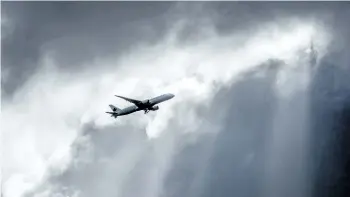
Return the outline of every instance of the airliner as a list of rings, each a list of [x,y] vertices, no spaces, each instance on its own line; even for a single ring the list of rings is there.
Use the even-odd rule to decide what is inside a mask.
[[[143,110],[145,115],[147,112],[151,111],[155,111],[159,109],[159,106],[156,105],[160,103],[171,99],[176,95],[169,93],[167,93],[150,99],[142,100],[144,101],[128,98],[123,96],[115,95],[115,96],[123,99],[129,102],[134,104],[134,105],[127,107],[123,109],[118,108],[110,103],[109,107],[111,108],[112,112],[105,112],[112,115],[110,116],[116,118],[119,116],[122,116],[130,114],[139,111]]]

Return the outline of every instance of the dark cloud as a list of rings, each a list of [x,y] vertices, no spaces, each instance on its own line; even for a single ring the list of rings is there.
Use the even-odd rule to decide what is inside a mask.
[[[264,169],[265,169],[264,160],[266,156],[267,141],[266,137],[271,136],[273,112],[275,111],[276,101],[273,89],[273,83],[276,77],[274,72],[277,70],[272,70],[262,79],[247,76],[243,81],[234,85],[227,96],[230,98],[229,108],[224,127],[216,139],[214,147],[213,156],[208,171],[208,175],[202,196],[228,196],[234,194],[237,196],[261,196],[262,193]]]
[[[349,145],[349,117],[350,95],[350,89],[348,85],[350,82],[350,72],[347,71],[347,65],[339,64],[341,61],[331,61],[340,54],[339,53],[334,56],[327,56],[321,63],[321,65],[316,74],[311,87],[311,101],[310,110],[312,114],[311,119],[311,129],[312,133],[311,142],[312,145],[311,150],[312,154],[310,155],[313,165],[314,196],[350,196],[349,180],[350,176],[349,168],[350,160],[348,143]]]
[[[183,35],[178,37],[181,41],[195,37],[195,32],[200,26],[195,19],[209,18],[221,34],[226,34],[246,28],[254,30],[254,25],[284,16],[319,17],[331,28],[335,36],[329,52],[322,61],[311,86],[311,141],[312,146],[309,153],[313,177],[311,185],[314,196],[347,196],[349,190],[348,186],[349,160],[346,144],[348,124],[349,88],[349,37],[350,27],[348,23],[350,6],[348,2],[216,2],[202,3],[197,7],[195,2],[175,4],[171,3],[127,2],[49,2],[2,2],[2,12],[14,25],[14,31],[2,40],[2,69],[11,69],[8,81],[2,81],[2,90],[10,96],[27,78],[38,65],[38,60],[44,51],[53,50],[61,69],[70,69],[99,57],[122,53],[140,42],[156,42],[176,19],[185,18],[192,20]],[[197,137],[196,143],[186,143],[174,157],[169,170],[165,174],[163,185],[166,196],[261,196],[263,192],[266,161],[267,137],[271,135],[272,120],[276,101],[271,85],[275,79],[273,69],[268,71],[264,78],[258,79],[247,74],[242,81],[227,89],[220,92],[214,100],[223,108],[225,119],[217,121],[224,126],[216,137],[206,133]],[[141,152],[142,157],[132,161],[134,165],[121,192],[125,196],[140,196],[139,191],[146,191],[147,184],[157,166],[156,150],[160,147],[146,141],[143,130],[132,128],[106,128],[100,131],[88,126],[81,131],[89,131],[78,138],[86,137],[93,151],[76,142],[73,146],[77,166],[72,166],[61,175],[49,177],[50,184],[57,185],[60,191],[66,186],[83,191],[83,196],[99,196],[101,191],[108,191],[109,196],[117,195],[116,186],[120,176],[114,174],[124,170],[110,165],[126,146]],[[200,115],[204,119],[214,121],[216,106]],[[284,161],[282,170],[287,170],[297,164],[297,160],[289,160]],[[287,183],[296,184],[297,178],[289,177]],[[170,127],[174,130],[178,129],[175,121]],[[184,136],[176,136],[177,141],[183,140]],[[207,128],[203,124],[198,130]],[[289,174],[297,171],[290,169]],[[86,156],[87,162],[82,164]]]
[[[300,2],[296,3],[288,2],[209,2],[205,3],[195,2],[183,2],[177,4],[170,2],[47,2],[2,2],[2,15],[9,19],[13,29],[2,41],[2,67],[9,70],[9,76],[6,81],[2,81],[3,96],[10,95],[31,75],[39,64],[38,60],[44,52],[53,51],[56,60],[61,68],[80,69],[79,65],[91,61],[95,58],[112,55],[116,56],[126,52],[139,42],[156,42],[170,26],[180,19],[186,18],[189,22],[186,35],[190,34],[189,39],[194,39],[197,27],[201,25],[200,19],[205,18],[213,22],[220,32],[227,33],[249,27],[251,28],[262,22],[285,16],[311,16],[320,17],[329,14],[335,17],[327,23],[334,25],[334,29],[338,32],[339,38],[346,39],[349,31],[347,20],[349,13],[348,2]],[[5,26],[1,26],[4,31]],[[338,43],[343,44],[343,40]]]
[[[38,60],[45,52],[52,51],[57,62],[60,68],[79,69],[82,64],[93,60],[98,57],[105,57],[112,54],[116,55],[129,50],[132,45],[141,41],[150,42],[154,41],[162,35],[165,28],[164,13],[172,6],[172,2],[164,3],[160,2],[156,4],[147,2],[106,2],[102,3],[92,2],[4,2],[2,5],[2,17],[6,16],[12,25],[13,31],[2,40],[2,63],[3,69],[9,69],[10,75],[6,81],[2,81],[2,85],[5,95],[9,95],[33,73],[39,64]]]
[[[267,69],[263,78],[254,77],[254,73],[249,73],[239,82],[231,87],[220,90],[220,91],[214,99],[215,103],[220,103],[220,107],[225,115],[226,118],[217,123],[223,126],[217,136],[207,135],[202,137],[200,141],[194,145],[184,148],[181,152],[174,160],[171,172],[167,175],[166,186],[167,196],[261,196],[262,194],[264,172],[267,143],[267,137],[270,136],[273,115],[276,105],[276,99],[273,92],[273,86],[277,69]],[[207,117],[202,117],[209,120],[215,119],[218,108],[214,107]],[[257,72],[262,72],[263,69]]]

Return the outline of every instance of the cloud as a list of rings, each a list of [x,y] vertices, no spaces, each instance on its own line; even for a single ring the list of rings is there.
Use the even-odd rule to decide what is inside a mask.
[[[301,185],[296,184],[304,168],[299,166],[287,172],[293,175],[288,182],[280,172],[298,163],[297,145],[302,145],[302,131],[313,133],[314,153],[334,166],[338,166],[333,157],[321,156],[333,150],[330,140],[325,140],[334,135],[331,127],[333,108],[341,108],[346,99],[347,79],[347,29],[347,3],[218,3],[212,2],[202,6],[195,12],[191,8],[176,16],[182,19],[184,12],[188,16],[181,25],[169,30],[175,23],[167,17],[127,17],[130,21],[115,22],[116,16],[109,11],[97,13],[101,18],[94,20],[97,11],[91,12],[93,5],[85,13],[76,8],[90,6],[59,6],[61,11],[55,13],[56,5],[46,12],[32,11],[40,16],[33,19],[32,14],[21,15],[26,9],[6,12],[20,15],[11,27],[14,36],[4,38],[9,45],[3,45],[3,49],[17,48],[2,54],[19,62],[2,65],[2,107],[7,109],[1,114],[6,120],[4,149],[9,150],[5,155],[8,159],[2,175],[6,181],[5,192],[21,192],[32,187],[37,195],[41,191],[47,196],[69,193],[84,196],[100,193],[139,196],[138,191],[152,195],[161,190],[167,195],[193,196],[220,191],[227,195],[252,194],[261,195],[259,188],[264,181],[273,186],[274,181],[287,190]],[[328,27],[326,31],[332,35],[331,45],[322,44],[323,38],[312,37],[320,54],[321,64],[312,71],[304,70],[304,52],[277,52],[282,47],[295,43],[297,48],[302,46],[292,38],[275,48],[267,45],[280,41],[279,36],[288,35],[301,26],[309,28],[309,17],[314,18],[311,26],[316,26],[317,35],[324,33],[315,21],[322,21]],[[116,101],[118,106],[126,106],[124,102],[115,99],[111,94],[118,93],[140,98],[148,97],[168,91],[178,91],[181,96],[161,105],[161,111],[147,116],[136,114],[116,122],[102,115],[109,108],[105,105]],[[310,131],[304,130],[307,124],[295,131],[271,120],[271,115],[280,114],[275,118],[289,125],[297,125],[304,119],[297,115],[303,111],[303,106],[312,110]],[[279,169],[272,173],[270,179],[262,181],[258,177],[270,178],[260,174],[266,169],[259,166],[264,160],[275,158],[285,158]],[[264,75],[260,64],[268,58],[277,57],[282,60],[277,76],[271,73]],[[36,35],[40,41],[32,48],[23,46],[29,42],[17,42],[24,35]],[[279,134],[276,145],[266,140],[271,130]],[[274,21],[270,27],[278,27],[276,37],[258,32],[273,32],[267,26],[267,21]],[[289,28],[285,18],[297,15],[301,20],[291,24]],[[35,52],[33,62],[29,63],[27,56],[20,53],[24,48],[27,55]],[[31,71],[38,72],[29,81],[20,79],[20,75],[31,76]],[[123,165],[134,166],[128,175],[123,174]],[[321,168],[315,173],[327,176],[327,169]],[[241,74],[252,69],[256,71],[255,75],[249,76]],[[32,21],[46,18],[50,19],[30,26]],[[256,46],[262,41],[268,44],[257,50]],[[28,21],[25,29],[21,24],[24,17]],[[151,141],[145,137],[147,133],[155,136]],[[283,147],[280,151],[264,153],[276,149],[272,147]],[[215,175],[220,181],[208,183]],[[149,6],[147,10],[156,15],[163,11],[154,12]],[[116,7],[104,3],[111,11]],[[109,15],[111,20],[100,26]],[[272,187],[269,194],[274,194],[276,187]],[[132,158],[125,153],[129,148]],[[311,102],[306,95],[311,92]],[[325,149],[320,143],[328,143]],[[250,65],[243,68],[235,65]],[[139,36],[129,36],[133,32]],[[217,108],[222,109],[218,116]],[[62,15],[70,17],[67,21]],[[327,45],[327,51],[321,51]],[[52,65],[43,69],[43,65]],[[272,144],[268,149],[265,144]],[[117,170],[116,163],[121,163]],[[256,113],[255,108],[262,110]],[[329,99],[335,95],[337,99]]]
[[[255,27],[266,22],[286,17],[295,16],[302,18],[312,17],[327,21],[328,25],[334,25],[333,31],[341,36],[338,37],[346,38],[347,33],[346,16],[346,2],[324,2],[320,3],[300,2],[286,2],[282,3],[274,2],[208,2],[204,3],[194,2],[159,2],[155,3],[143,2],[105,2],[101,3],[87,2],[76,3],[72,2],[2,2],[2,18],[6,17],[11,23],[2,26],[2,33],[8,32],[6,38],[2,34],[2,70],[6,69],[10,76],[16,76],[16,80],[10,77],[2,81],[2,94],[4,98],[11,97],[17,88],[21,86],[35,70],[43,53],[50,50],[55,52],[57,66],[61,69],[73,70],[77,72],[96,58],[108,56],[121,56],[128,53],[134,45],[141,42],[150,43],[155,43],[164,36],[165,32],[178,20],[185,19],[189,24],[186,29],[181,35],[182,42],[195,40],[203,23],[212,23],[221,35],[229,34],[233,32],[242,32],[246,33],[255,32]],[[345,43],[345,39],[337,44]]]
[[[146,2],[125,2],[120,4],[112,2],[99,3],[87,2],[81,2],[77,4],[73,2],[4,2],[2,5],[2,18],[6,17],[8,21],[7,25],[2,24],[2,69],[6,68],[11,75],[16,77],[16,81],[11,78],[2,81],[2,91],[4,97],[11,97],[14,93],[23,83],[27,81],[29,76],[33,74],[38,66],[41,58],[48,51],[55,51],[56,61],[60,69],[81,69],[81,65],[93,61],[97,57],[109,55],[119,55],[129,50],[133,44],[143,41],[151,42],[159,38],[162,34],[164,28],[163,13],[172,6],[172,2],[166,3],[149,4]],[[99,10],[104,10],[103,14],[96,14]]]
[[[241,33],[219,36],[211,25],[200,29],[199,42],[184,44],[178,41],[178,35],[183,29],[181,23],[170,30],[166,37],[155,44],[144,44],[134,48],[131,52],[121,57],[96,60],[78,72],[57,69],[54,53],[48,53],[43,56],[36,74],[31,77],[14,95],[13,99],[5,103],[2,110],[4,131],[3,135],[6,140],[2,146],[7,150],[4,154],[4,195],[14,197],[32,189],[33,195],[44,191],[43,196],[64,195],[64,192],[79,192],[83,196],[109,195],[124,196],[139,196],[141,191],[144,196],[158,196],[163,192],[163,184],[175,156],[188,139],[180,136],[193,134],[196,138],[204,133],[218,132],[216,123],[209,124],[205,130],[199,125],[206,124],[198,110],[207,107],[213,102],[214,95],[222,88],[238,81],[243,73],[255,69],[269,59],[280,59],[285,62],[284,69],[291,69],[295,62],[300,50],[305,50],[314,36],[319,37],[316,45],[322,56],[328,41],[326,30],[313,21],[281,19],[280,22],[273,22],[262,25],[255,32],[248,35]],[[164,93],[171,92],[177,95],[174,99],[161,105],[159,111],[148,116],[138,113],[115,120],[107,116],[104,111],[108,110],[108,104],[117,102],[112,96],[116,93],[141,99]],[[126,106],[119,100],[116,105],[121,107]],[[237,37],[245,42],[237,43]]]

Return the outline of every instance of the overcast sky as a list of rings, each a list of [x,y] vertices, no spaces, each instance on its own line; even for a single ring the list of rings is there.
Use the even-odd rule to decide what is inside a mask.
[[[322,177],[335,181],[327,172],[339,165],[339,158],[327,160],[320,150],[323,142],[327,148],[324,152],[333,150],[331,127],[336,122],[331,118],[334,110],[342,109],[349,100],[349,80],[350,6],[348,2],[115,2],[3,2],[1,6],[1,48],[2,150],[2,191],[4,197],[37,196],[84,196],[153,197],[158,196],[177,197],[194,196],[303,197],[320,196],[316,191]],[[122,108],[129,104],[112,96],[118,94],[137,99],[144,99],[168,92],[176,94],[173,99],[159,105],[160,109],[145,115],[141,112],[114,119],[105,114],[110,103]]]

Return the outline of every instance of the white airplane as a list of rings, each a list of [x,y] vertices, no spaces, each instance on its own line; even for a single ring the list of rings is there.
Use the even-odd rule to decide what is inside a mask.
[[[105,112],[107,113],[112,115],[110,116],[116,118],[119,116],[127,115],[134,112],[144,110],[146,115],[149,111],[155,111],[159,109],[159,108],[160,107],[155,105],[165,101],[173,98],[174,94],[167,93],[169,94],[164,94],[151,99],[147,99],[142,101],[128,98],[121,96],[115,95],[115,96],[123,99],[129,102],[134,104],[134,105],[124,108],[125,109],[120,109],[110,104],[109,106],[112,110],[114,112]]]

